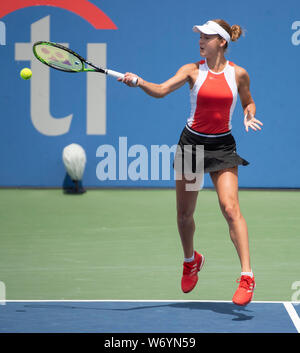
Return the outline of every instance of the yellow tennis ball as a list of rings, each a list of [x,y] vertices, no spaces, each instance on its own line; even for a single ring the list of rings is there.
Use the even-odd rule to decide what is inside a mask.
[[[30,79],[32,75],[32,71],[28,68],[23,68],[20,73],[21,78],[25,80],[26,80]]]

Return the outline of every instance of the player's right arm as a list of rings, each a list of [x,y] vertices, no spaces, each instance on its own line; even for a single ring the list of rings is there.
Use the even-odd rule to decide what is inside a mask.
[[[132,78],[137,77],[138,79],[137,86],[141,88],[144,92],[153,97],[157,98],[161,98],[174,91],[182,86],[188,82],[192,87],[194,83],[195,71],[199,69],[196,64],[186,64],[179,69],[175,75],[166,81],[160,84],[156,84],[151,82],[146,81],[140,77],[134,74],[130,73],[126,73],[122,81],[129,86],[133,86],[132,83]]]

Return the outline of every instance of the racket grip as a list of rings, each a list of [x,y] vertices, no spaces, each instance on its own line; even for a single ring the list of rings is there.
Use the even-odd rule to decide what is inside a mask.
[[[106,70],[107,75],[114,76],[112,77],[119,78],[123,79],[124,78],[124,74],[111,70],[107,69],[109,70]],[[132,80],[132,84],[136,86],[137,84],[138,79],[135,76]]]

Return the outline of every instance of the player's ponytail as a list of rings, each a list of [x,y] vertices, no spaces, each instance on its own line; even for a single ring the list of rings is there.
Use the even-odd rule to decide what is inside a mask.
[[[233,41],[237,41],[242,34],[243,34],[243,30],[241,27],[241,26],[235,24],[231,26],[225,21],[222,19],[215,19],[211,21],[213,21],[217,23],[225,30],[229,33],[232,42]],[[224,48],[226,50],[228,46],[228,44],[227,42]]]
[[[237,41],[242,34],[243,34],[243,30],[242,30],[241,26],[234,24],[236,25],[232,25],[230,29],[230,34],[232,42],[233,41]]]

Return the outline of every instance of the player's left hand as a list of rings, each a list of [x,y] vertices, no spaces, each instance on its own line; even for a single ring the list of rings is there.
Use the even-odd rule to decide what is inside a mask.
[[[261,130],[261,128],[259,125],[263,126],[263,123],[255,118],[253,114],[251,113],[249,109],[248,109],[246,114],[244,118],[244,125],[247,132],[249,131],[249,128],[253,129],[254,131]]]

